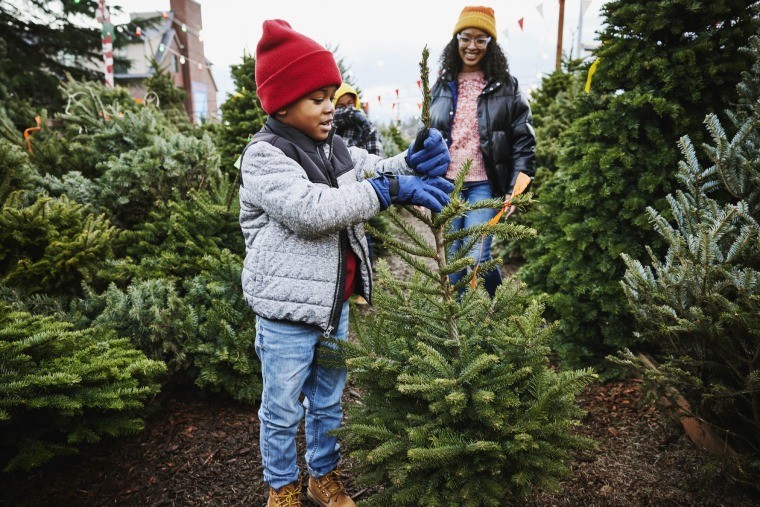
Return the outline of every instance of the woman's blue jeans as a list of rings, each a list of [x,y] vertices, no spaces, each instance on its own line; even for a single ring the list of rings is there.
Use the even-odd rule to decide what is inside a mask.
[[[469,212],[462,216],[456,218],[451,221],[451,230],[456,231],[487,222],[496,215],[499,210],[488,208]],[[477,181],[475,182],[465,182],[460,195],[463,200],[470,203],[474,203],[493,198],[492,190],[488,181]],[[492,238],[489,234],[481,241],[477,241],[468,255],[481,263],[491,260],[491,248]],[[500,270],[496,268],[482,274],[484,281],[485,288],[489,294],[493,298],[497,287],[501,284],[502,280]],[[457,283],[471,271],[466,269],[452,274],[449,277],[451,284]],[[452,254],[462,248],[465,240],[457,240],[451,244],[450,249]]]
[[[320,342],[323,332],[316,327],[294,322],[270,320],[257,316],[255,347],[262,365],[263,387],[261,405],[258,413],[260,421],[260,446],[264,471],[264,479],[269,486],[276,489],[299,480],[299,469],[297,465],[296,436],[299,425],[305,414],[306,455],[305,460],[309,474],[317,478],[322,477],[336,468],[340,457],[338,439],[327,432],[339,428],[343,416],[341,397],[346,381],[346,370],[325,367],[318,364],[320,350],[329,345]],[[348,334],[348,303],[344,303],[339,326],[331,337],[346,341]]]

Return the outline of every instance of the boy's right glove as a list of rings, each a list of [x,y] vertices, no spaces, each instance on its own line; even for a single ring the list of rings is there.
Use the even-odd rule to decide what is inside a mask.
[[[427,178],[422,179],[417,176],[385,174],[368,180],[373,187],[378,196],[382,210],[386,209],[392,204],[409,204],[423,206],[435,212],[440,212],[450,201],[449,193],[453,191],[454,185],[449,181],[439,177]]]
[[[448,147],[440,132],[434,128],[424,129],[419,132],[416,141],[409,148],[405,158],[409,167],[413,168],[419,175],[431,177],[444,176],[450,163],[450,156]]]

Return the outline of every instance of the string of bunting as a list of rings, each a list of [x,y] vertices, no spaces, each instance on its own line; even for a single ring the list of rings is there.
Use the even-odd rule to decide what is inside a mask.
[[[390,106],[390,110],[397,112],[397,117],[403,106],[409,109],[416,107],[417,111],[421,110],[422,104],[411,90],[411,83],[399,88],[395,88],[381,94],[372,97],[372,102],[376,101],[379,108]],[[534,7],[542,20],[545,19],[547,1],[543,0]],[[518,18],[514,19],[510,24],[515,23],[521,32],[525,32],[526,22],[526,15],[522,15]],[[589,8],[593,0],[581,0],[581,14],[584,15]],[[502,41],[509,41],[510,28],[505,28],[502,33],[504,37]],[[596,68],[594,65],[590,71],[591,76]],[[542,75],[540,72],[534,76],[541,79]],[[544,59],[547,58],[548,53],[544,53]],[[532,88],[538,87],[533,83]],[[419,79],[416,86],[420,86]],[[557,2],[551,2],[552,6]],[[590,78],[588,82],[590,85]]]
[[[169,11],[162,11],[160,16],[164,19],[170,19],[173,25],[178,26],[181,31],[194,36],[202,43],[203,39],[202,29],[198,28],[197,30],[191,27],[185,22],[179,19],[172,13],[171,17]],[[163,44],[159,44],[158,52],[169,52],[179,57],[179,63],[183,65],[188,62],[197,66],[198,70],[202,70],[207,64],[204,62],[199,62],[188,57],[179,52],[172,49]],[[116,30],[120,33],[125,32],[134,37],[142,39],[145,37],[142,27],[135,22],[130,20],[126,23],[117,27]]]

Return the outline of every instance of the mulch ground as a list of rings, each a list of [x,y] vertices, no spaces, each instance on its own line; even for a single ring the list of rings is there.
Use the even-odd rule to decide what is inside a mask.
[[[262,506],[266,500],[259,459],[256,408],[204,397],[193,389],[179,389],[161,402],[161,407],[148,421],[145,431],[131,437],[109,440],[74,457],[62,458],[29,474],[0,474],[0,504],[17,506],[207,506]],[[678,422],[655,407],[642,403],[639,385],[634,379],[589,386],[579,400],[588,413],[576,431],[596,439],[599,448],[577,455],[572,464],[574,474],[558,493],[537,492],[527,499],[518,501],[505,499],[505,505],[567,506],[709,505],[722,506],[760,506],[760,499],[727,486],[705,483],[704,472],[711,463],[709,456],[695,448],[684,435]],[[351,483],[350,471],[345,477],[350,492],[363,496]]]

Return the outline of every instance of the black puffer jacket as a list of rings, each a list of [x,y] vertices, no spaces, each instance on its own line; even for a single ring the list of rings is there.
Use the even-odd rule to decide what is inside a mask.
[[[494,195],[501,196],[512,192],[518,173],[523,172],[532,177],[535,172],[535,135],[532,125],[532,116],[528,102],[519,89],[517,80],[511,75],[508,80],[494,79],[488,82],[478,98],[477,108],[480,143],[486,172]],[[457,106],[457,81],[445,73],[436,83],[431,92],[431,126],[439,130],[447,141],[451,145],[451,129]]]

